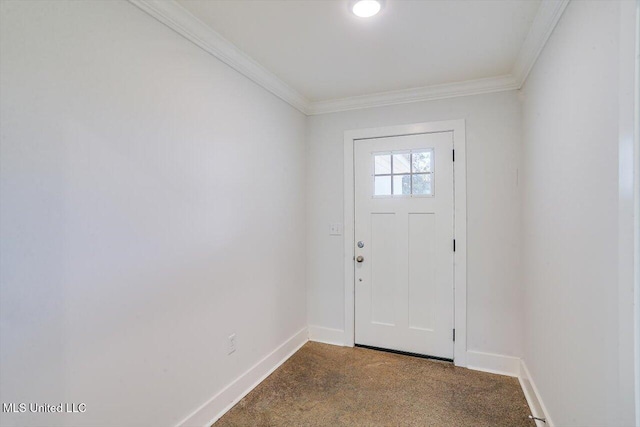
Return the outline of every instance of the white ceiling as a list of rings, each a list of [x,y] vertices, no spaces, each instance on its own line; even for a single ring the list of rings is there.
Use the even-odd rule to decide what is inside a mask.
[[[349,12],[346,0],[177,0],[183,7],[310,101],[320,101],[493,77],[510,74],[539,7],[541,0],[387,0],[384,10],[377,16],[367,19],[358,18]]]

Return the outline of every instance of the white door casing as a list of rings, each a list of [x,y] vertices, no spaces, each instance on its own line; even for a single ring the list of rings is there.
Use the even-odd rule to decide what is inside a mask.
[[[462,119],[354,130],[345,131],[344,138],[344,257],[344,280],[345,289],[344,308],[344,345],[353,346],[355,342],[355,288],[356,284],[355,269],[356,244],[355,233],[355,191],[354,148],[359,140],[434,133],[451,132],[455,154],[455,163],[453,163],[454,189],[454,231],[456,242],[456,250],[454,254],[454,326],[456,336],[453,355],[455,366],[467,366],[466,355],[466,246],[466,164],[465,123]],[[436,171],[439,166],[438,159],[436,158]],[[435,182],[436,193],[440,187]]]
[[[453,253],[454,219],[453,158],[453,136],[451,131],[357,140],[354,152],[355,174],[355,254],[355,343],[449,359],[453,359]]]

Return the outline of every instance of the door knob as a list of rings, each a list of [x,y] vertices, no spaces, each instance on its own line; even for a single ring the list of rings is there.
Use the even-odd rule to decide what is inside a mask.
[[[363,256],[357,256],[356,261],[359,263],[363,262],[364,260]]]

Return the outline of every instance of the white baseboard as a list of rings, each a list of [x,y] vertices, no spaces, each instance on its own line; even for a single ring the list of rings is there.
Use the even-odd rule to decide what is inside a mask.
[[[497,354],[474,351],[467,351],[467,368],[474,370],[515,377],[520,376],[520,358]]]
[[[536,421],[537,427],[554,427],[554,424],[550,417],[547,409],[543,402],[538,390],[530,374],[524,361],[520,359],[520,373],[519,380],[529,406],[533,416],[545,419],[546,423],[540,421]]]
[[[312,341],[335,345],[344,346],[344,331],[335,329],[316,326],[309,325],[309,340]]]
[[[298,332],[231,383],[178,424],[179,427],[204,426],[209,427],[266,378],[308,341],[308,331],[306,327]]]
[[[304,345],[308,340],[340,346],[344,346],[344,331],[340,330],[315,326],[310,326],[302,329],[201,406],[177,425],[181,427],[209,427],[229,410]],[[533,415],[537,417],[546,419],[546,424],[536,420],[537,427],[555,427],[551,419],[524,361],[516,357],[476,351],[467,351],[467,357],[468,369],[510,376],[518,378],[525,397]]]
[[[467,351],[467,361],[469,369],[515,377],[517,377],[526,399],[532,415],[538,418],[546,419],[546,424],[541,421],[536,421],[536,427],[554,427],[554,423],[549,416],[549,413],[544,404],[537,388],[523,360],[517,357],[473,351]]]

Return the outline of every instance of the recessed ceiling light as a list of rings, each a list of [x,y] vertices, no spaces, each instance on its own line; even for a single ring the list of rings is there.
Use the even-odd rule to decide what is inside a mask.
[[[366,18],[370,17],[375,15],[381,10],[382,6],[381,0],[360,0],[352,2],[351,6],[351,10],[356,16]]]

